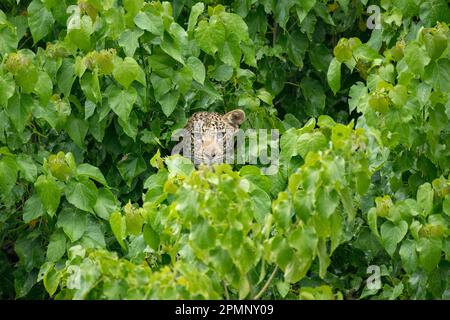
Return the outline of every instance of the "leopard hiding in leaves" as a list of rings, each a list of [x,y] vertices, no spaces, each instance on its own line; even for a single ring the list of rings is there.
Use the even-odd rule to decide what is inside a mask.
[[[184,153],[183,155],[191,159],[196,165],[201,164],[211,165],[217,163],[224,163],[228,159],[227,154],[233,151],[234,135],[238,131],[240,126],[245,120],[245,112],[239,109],[237,109],[222,115],[215,112],[198,112],[193,114],[185,127],[185,135],[183,141],[190,151],[188,154]]]

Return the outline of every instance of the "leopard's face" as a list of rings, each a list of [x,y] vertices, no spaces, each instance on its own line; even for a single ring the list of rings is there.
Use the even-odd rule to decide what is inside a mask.
[[[210,165],[216,163],[224,163],[226,158],[227,145],[233,144],[233,136],[239,129],[239,127],[245,119],[245,113],[241,110],[237,109],[223,115],[213,112],[198,112],[193,114],[186,125],[186,129],[190,132],[191,142],[191,159],[196,164],[205,164]]]

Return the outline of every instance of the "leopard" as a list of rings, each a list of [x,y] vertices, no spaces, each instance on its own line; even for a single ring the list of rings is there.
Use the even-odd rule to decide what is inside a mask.
[[[224,114],[214,112],[202,111],[192,114],[185,127],[190,138],[191,148],[190,159],[196,165],[204,165],[211,166],[211,165],[225,162],[228,150],[226,146],[232,146],[234,134],[239,131],[241,124],[245,121],[246,117],[245,112],[240,109],[235,109]]]

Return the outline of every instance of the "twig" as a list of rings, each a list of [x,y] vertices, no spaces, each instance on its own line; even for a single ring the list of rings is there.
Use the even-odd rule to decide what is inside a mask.
[[[275,46],[276,39],[277,37],[278,25],[275,21],[275,24],[273,30],[272,41],[272,45]]]
[[[269,286],[273,279],[275,275],[278,270],[278,266],[276,266],[269,278],[263,287],[260,291],[253,299],[253,300],[257,300],[262,296]]]
[[[300,87],[300,85],[292,82],[286,81],[285,84],[291,85],[296,87]]]

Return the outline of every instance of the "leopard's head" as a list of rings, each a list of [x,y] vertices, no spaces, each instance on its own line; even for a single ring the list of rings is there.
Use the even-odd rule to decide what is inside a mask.
[[[193,114],[189,120],[186,129],[190,132],[192,148],[191,159],[197,164],[203,164],[210,165],[216,163],[221,163],[225,162],[227,144],[232,146],[234,134],[238,131],[240,126],[245,119],[245,114],[241,109],[236,109],[223,115],[213,112],[198,112]]]

